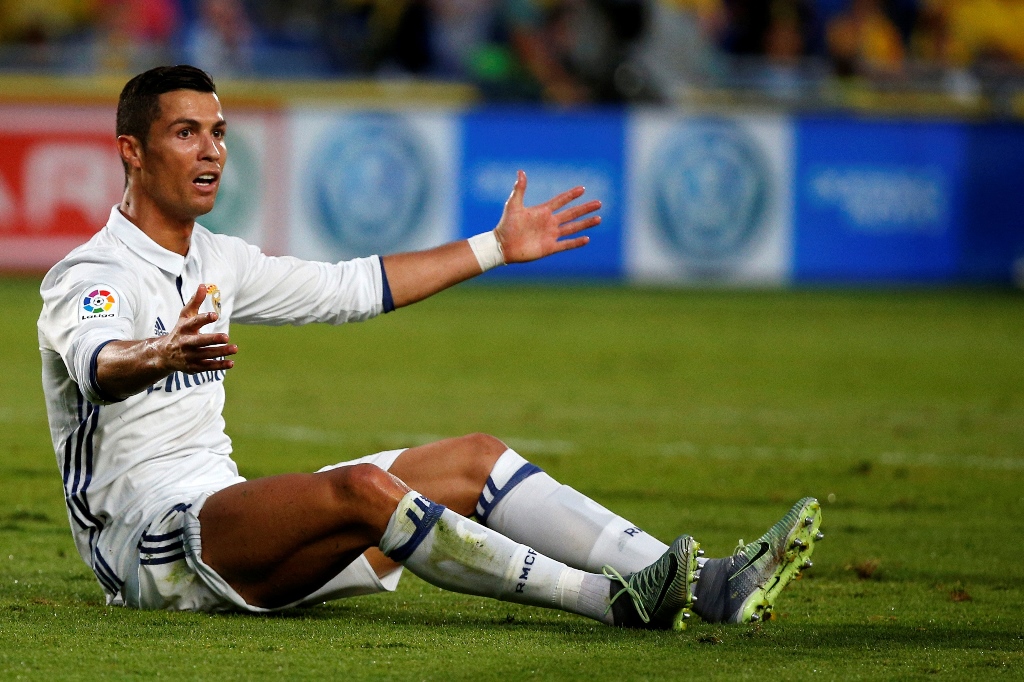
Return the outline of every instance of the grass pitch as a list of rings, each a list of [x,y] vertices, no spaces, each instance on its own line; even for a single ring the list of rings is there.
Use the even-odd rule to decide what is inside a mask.
[[[620,631],[565,614],[444,593],[407,574],[396,594],[365,597],[271,617],[140,612],[104,607],[99,586],[74,550],[46,424],[35,339],[36,281],[0,280],[5,308],[0,339],[6,362],[0,385],[0,678],[175,678],[506,679],[801,678],[1024,677],[1024,357],[1024,297],[1008,292],[676,292],[598,288],[509,288],[466,286],[370,323],[342,328],[233,328],[241,353],[227,380],[227,423],[242,473],[251,477],[314,468],[371,452],[476,431],[497,434],[553,474],[666,540],[685,530],[695,535],[712,556],[730,552],[739,538],[754,539],[805,493],[822,500],[826,538],[816,549],[815,566],[780,598],[773,623],[725,628],[695,622],[683,633]]]

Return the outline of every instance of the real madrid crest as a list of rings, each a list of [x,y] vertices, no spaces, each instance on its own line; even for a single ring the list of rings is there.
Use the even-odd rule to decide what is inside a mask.
[[[216,284],[206,284],[207,294],[213,305],[215,311],[219,316],[222,310],[221,299],[221,292]]]

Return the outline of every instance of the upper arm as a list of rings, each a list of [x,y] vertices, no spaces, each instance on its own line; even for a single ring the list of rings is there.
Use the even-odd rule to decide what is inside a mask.
[[[232,318],[235,322],[261,324],[304,324],[314,322],[340,323],[367,319],[384,311],[384,288],[380,260],[376,256],[337,263],[326,263],[306,261],[291,257],[268,257],[255,247],[239,241],[234,246],[235,267],[239,277]]]

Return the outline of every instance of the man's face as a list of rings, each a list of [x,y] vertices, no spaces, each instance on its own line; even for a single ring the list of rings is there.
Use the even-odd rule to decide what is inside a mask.
[[[217,94],[186,90],[177,90],[159,95],[159,116],[151,125],[145,147],[140,153],[141,173],[137,176],[142,189],[166,215],[177,220],[191,220],[212,211],[227,155],[225,140],[226,127]]]

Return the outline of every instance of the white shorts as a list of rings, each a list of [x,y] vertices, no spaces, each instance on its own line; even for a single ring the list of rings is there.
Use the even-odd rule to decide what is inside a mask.
[[[213,490],[198,495],[195,499],[177,504],[152,521],[142,536],[135,562],[137,569],[130,570],[120,595],[125,606],[143,609],[210,611],[241,610],[255,612],[270,612],[342,598],[396,590],[402,571],[401,566],[382,578],[378,577],[364,556],[360,556],[325,585],[310,595],[291,604],[271,609],[250,605],[220,576],[202,561],[201,530],[199,516],[206,499],[217,491]],[[404,449],[382,452],[322,468],[319,472],[361,463],[372,463],[387,471]]]

